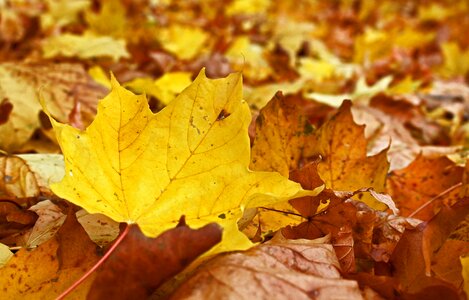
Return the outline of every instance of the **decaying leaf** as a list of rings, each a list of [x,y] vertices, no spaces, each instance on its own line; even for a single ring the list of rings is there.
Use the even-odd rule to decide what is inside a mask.
[[[76,213],[77,220],[81,224],[91,240],[99,246],[103,247],[107,245],[117,238],[119,231],[119,224],[108,217],[102,214],[90,214],[82,209]]]
[[[386,150],[381,151],[379,154],[369,157],[366,154],[366,140],[364,136],[364,126],[360,126],[355,124],[350,110],[352,105],[350,101],[345,101],[339,109],[339,112],[317,130],[311,142],[307,143],[304,150],[305,156],[310,157],[318,157],[322,160],[318,165],[318,171],[321,178],[325,183],[326,187],[338,191],[355,191],[362,188],[372,188],[378,192],[383,192],[387,173],[389,166],[386,156]],[[387,206],[368,195],[364,195],[358,198],[373,208],[380,209],[385,209]]]
[[[451,207],[443,207],[437,215],[427,222],[421,224],[414,230],[409,230],[405,232],[396,247],[391,259],[394,277],[400,281],[403,289],[406,293],[413,294],[421,293],[430,288],[436,288],[445,289],[449,294],[457,292],[454,286],[439,278],[432,276],[432,263],[436,253],[442,250],[442,246],[456,226],[463,220],[469,212],[468,198],[463,198]],[[453,257],[454,260],[458,260],[458,257]]]
[[[72,213],[67,218],[64,224],[54,238],[42,244],[33,250],[20,249],[1,270],[0,275],[0,289],[3,299],[23,299],[27,298],[36,299],[46,299],[53,298],[59,295],[89,269],[99,258],[96,250],[96,246],[89,238]],[[84,299],[91,283],[90,279],[79,287],[71,296],[80,299]]]
[[[393,171],[388,178],[388,189],[394,200],[401,211],[402,216],[408,216],[416,212],[415,217],[425,220],[429,220],[442,205],[451,205],[458,201],[460,188],[458,185],[462,180],[463,168],[458,166],[446,157],[441,157],[433,158],[420,155],[405,169]],[[429,203],[426,209],[416,211],[422,207]],[[442,195],[438,199],[432,200],[437,196]]]
[[[103,95],[104,90],[93,82],[84,70],[82,66],[74,64],[61,64],[1,63],[0,68],[0,100],[7,99],[14,106],[7,122],[0,126],[0,148],[7,151],[14,151],[20,148],[31,136],[36,129],[41,127],[39,116],[41,109],[39,101],[39,95],[45,100],[52,115],[63,122],[68,121],[68,116],[76,100],[83,103],[82,109],[94,112],[97,99]]]
[[[244,252],[237,252],[221,255],[211,260],[200,268],[184,283],[175,292],[169,299],[199,299],[203,298],[224,299],[246,299],[250,298],[261,299],[267,299],[271,298],[280,299],[362,299],[360,291],[356,282],[342,279],[339,272],[340,267],[332,246],[321,241],[301,240],[287,240],[283,238],[278,238]]]
[[[221,240],[222,235],[221,228],[213,223],[196,230],[191,229],[184,224],[180,224],[175,228],[167,231],[155,238],[145,237],[136,225],[131,225],[130,231],[116,250],[100,269],[89,291],[87,299],[101,299],[105,297],[112,297],[112,299],[129,299],[133,298],[144,299],[150,296],[157,287],[183,269],[196,258]]]
[[[208,80],[203,71],[193,83],[164,109],[155,115],[150,110],[145,96],[136,96],[118,85],[116,80],[112,79],[113,91],[99,103],[97,116],[94,122],[83,132],[51,119],[65,158],[65,176],[61,183],[52,186],[53,191],[58,195],[82,207],[91,213],[102,213],[119,222],[137,223],[146,235],[155,236],[178,223],[179,217],[184,214],[189,225],[197,228],[211,222],[216,222],[224,226],[224,236],[231,236],[221,245],[227,249],[242,249],[251,245],[248,239],[237,230],[236,222],[241,216],[243,208],[254,207],[315,193],[314,191],[304,191],[299,184],[291,182],[277,173],[249,171],[247,167],[250,159],[248,128],[251,118],[247,104],[241,100],[241,74],[233,74],[224,79]]]
[[[40,192],[40,187],[37,181],[35,174],[24,160],[17,156],[2,156],[0,159],[0,193],[3,197],[18,198],[30,198],[39,196]]]
[[[285,97],[279,91],[272,99],[261,111],[256,120],[256,134],[252,149],[251,169],[261,171],[276,171],[287,177],[290,171],[296,170],[302,157],[302,151],[305,143],[311,142],[307,138],[312,134],[314,129],[308,120],[306,115],[298,106],[304,107],[306,101],[295,97]]]

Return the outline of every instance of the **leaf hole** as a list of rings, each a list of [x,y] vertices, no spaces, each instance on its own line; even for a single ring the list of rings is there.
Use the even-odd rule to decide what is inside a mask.
[[[219,114],[217,118],[217,121],[220,121],[225,119],[230,116],[230,113],[226,112],[223,108],[222,110]]]

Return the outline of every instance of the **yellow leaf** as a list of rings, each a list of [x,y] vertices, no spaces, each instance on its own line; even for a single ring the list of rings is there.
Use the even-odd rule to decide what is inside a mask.
[[[242,82],[240,74],[233,74],[223,79],[209,80],[203,70],[192,84],[167,106],[157,114],[150,112],[145,95],[136,96],[122,87],[112,78],[112,92],[99,103],[97,116],[93,123],[83,132],[64,124],[51,120],[64,155],[66,172],[63,181],[52,186],[53,191],[58,195],[82,207],[91,213],[102,213],[119,222],[137,223],[146,235],[155,236],[177,224],[181,215],[185,215],[187,223],[192,227],[199,227],[211,222],[216,222],[225,227],[223,249],[242,249],[251,246],[250,241],[237,230],[236,223],[245,208],[261,206],[315,193],[303,190],[300,185],[272,172],[253,172],[248,169],[250,158],[250,145],[247,131],[251,118],[249,107],[242,99]]]
[[[191,84],[192,73],[188,72],[170,72],[172,73],[167,73],[162,76],[155,81],[155,85],[158,89],[158,93],[155,96],[162,102],[167,105],[180,93],[188,86]]]
[[[245,76],[254,80],[261,80],[266,78],[272,72],[269,64],[264,57],[264,48],[257,44],[251,43],[249,37],[245,36],[242,36],[235,39],[233,43],[226,53],[226,57],[230,60],[235,70],[242,71]]]
[[[193,59],[204,47],[208,39],[208,34],[200,28],[178,25],[173,25],[169,27],[161,30],[158,38],[163,48],[176,56],[180,59],[187,60]]]
[[[150,78],[136,78],[130,82],[126,82],[124,86],[131,89],[137,93],[141,93],[145,92],[147,95],[151,95],[159,99],[162,103],[166,105],[174,99],[181,92],[188,86],[192,83],[191,76],[192,78],[192,73],[188,72],[171,72],[165,74],[159,78],[155,81]]]
[[[449,42],[447,43],[443,43],[441,46],[444,58],[444,65],[440,68],[440,72],[443,76],[448,77],[461,76],[465,76],[469,69],[469,50],[463,51],[459,46],[459,45],[453,42]]]
[[[318,93],[309,93],[305,96],[309,98],[313,99],[319,102],[327,104],[331,106],[338,107],[341,105],[344,99],[349,99],[355,102],[359,101],[365,104],[375,95],[379,93],[383,92],[387,90],[393,78],[391,75],[389,75],[382,78],[374,84],[369,87],[364,77],[360,77],[357,81],[355,88],[353,93],[345,94],[334,95]]]
[[[469,296],[469,256],[465,256],[467,257],[461,257],[460,259],[462,267],[462,274],[464,281],[464,291],[466,294],[466,296]]]
[[[40,16],[41,23],[41,27],[43,30],[52,27],[62,27],[68,25],[77,21],[80,13],[81,12],[90,6],[91,2],[90,0],[76,0],[72,1],[64,0],[45,0],[48,7],[48,11]]]
[[[125,7],[120,0],[108,0],[101,3],[101,9],[99,13],[95,13],[91,10],[88,10],[85,14],[85,19],[89,26],[89,29],[97,35],[110,36],[121,38],[125,35],[127,23]]]
[[[3,267],[10,259],[13,255],[13,254],[9,249],[9,247],[1,243],[0,244],[0,267]]]
[[[0,125],[0,148],[11,152],[16,151],[27,142],[35,130],[41,126],[38,115],[41,109],[38,99],[38,93],[47,100],[47,104],[53,115],[62,121],[67,121],[75,101],[79,101],[83,108],[95,109],[96,103],[96,98],[103,95],[101,88],[95,85],[80,65],[74,64],[32,64],[15,62],[0,64],[0,101],[7,98],[13,107],[6,123]]]
[[[43,54],[45,58],[50,58],[58,56],[73,57],[84,59],[100,57],[111,57],[114,61],[118,61],[121,58],[128,58],[130,56],[126,49],[126,45],[124,40],[117,40],[111,37],[105,36],[79,35],[70,34],[66,33],[61,35],[56,36],[45,39],[42,45]]]
[[[109,77],[100,66],[97,65],[92,67],[88,70],[88,73],[93,79],[95,81],[101,85],[109,89],[111,88],[111,83]]]
[[[234,0],[226,9],[226,14],[228,15],[241,14],[248,14],[265,13],[269,7],[272,1],[268,0]]]

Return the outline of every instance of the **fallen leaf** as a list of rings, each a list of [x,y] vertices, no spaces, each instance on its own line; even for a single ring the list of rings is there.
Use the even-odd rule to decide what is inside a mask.
[[[99,258],[95,244],[90,240],[83,229],[77,221],[72,213],[67,218],[64,224],[54,238],[42,244],[33,250],[22,249],[18,251],[0,271],[0,289],[3,299],[47,299],[56,297],[60,294],[86,272]],[[78,299],[84,299],[92,281],[88,280],[75,290],[71,297]]]
[[[0,244],[0,268],[7,264],[11,257],[13,257],[13,253],[10,251],[9,247],[1,243]]]
[[[459,200],[459,193],[460,187],[458,185],[462,180],[463,168],[458,166],[446,157],[428,158],[420,154],[409,166],[404,169],[393,171],[389,176],[387,182],[389,192],[401,212],[401,215],[406,216],[413,214],[417,217],[423,220],[428,220],[444,205],[450,205]],[[416,211],[431,201],[432,202],[424,209],[415,214]]]
[[[88,294],[87,299],[101,299],[105,297],[112,297],[112,299],[128,299],[133,298],[144,299],[150,296],[157,287],[170,278],[181,271],[197,257],[221,241],[222,234],[221,227],[213,223],[196,230],[191,229],[184,224],[169,230],[154,238],[147,238],[136,225],[131,225],[130,231],[119,246],[99,270]]]
[[[108,36],[78,35],[66,33],[60,35],[47,38],[43,40],[42,45],[43,54],[44,58],[51,58],[59,56],[68,57],[76,57],[82,59],[105,57],[109,57],[115,61],[117,61],[122,58],[129,58],[130,56],[126,48],[126,44],[124,40],[118,40]]]
[[[175,24],[161,29],[158,35],[158,39],[164,49],[181,59],[186,60],[194,59],[207,45],[209,37],[207,33],[198,27],[183,26],[181,25]]]
[[[315,133],[312,141],[305,145],[304,153],[306,157],[320,158],[321,160],[318,166],[318,172],[322,180],[325,182],[326,188],[339,191],[354,191],[364,188],[372,188],[378,192],[383,192],[389,164],[386,157],[386,150],[381,151],[379,154],[369,157],[366,154],[366,140],[364,136],[364,126],[355,125],[351,112],[352,103],[349,101],[344,101],[337,114],[319,128]],[[369,195],[361,195],[357,199],[366,203],[371,207],[377,209],[385,209],[386,206]]]
[[[283,96],[279,91],[266,106],[260,111],[259,115],[256,119],[256,133],[251,152],[251,163],[250,168],[257,171],[276,171],[288,178],[289,172],[299,168],[299,163],[302,156],[302,150],[305,143],[309,142],[308,137],[312,135],[314,129],[312,125],[308,120],[306,114],[298,107],[304,107],[306,101],[300,98],[296,97]]]
[[[34,212],[39,216],[33,227],[30,231],[26,232],[21,238],[21,242],[17,243],[17,245],[29,249],[34,248],[43,243],[54,237],[65,221],[66,216],[58,206],[54,204],[49,200],[44,200],[30,207],[29,210]]]
[[[109,244],[116,239],[119,234],[119,224],[108,217],[102,214],[90,214],[82,209],[76,213],[77,220],[82,226],[92,241],[98,245],[98,246],[103,247]]]
[[[397,245],[391,258],[394,278],[400,281],[403,289],[406,293],[411,294],[423,293],[426,289],[433,288],[440,288],[445,290],[449,293],[455,291],[455,287],[436,277],[432,276],[432,261],[439,250],[450,234],[469,212],[468,198],[464,198],[451,207],[443,207],[437,215],[427,222],[421,224],[414,230],[407,230],[402,236]],[[457,261],[457,256],[452,258]]]
[[[215,257],[196,271],[189,279],[182,284],[169,299],[177,299],[225,298],[242,299],[250,298],[263,299],[273,298],[278,299],[309,299],[313,297],[319,299],[341,298],[352,299],[361,299],[361,295],[356,282],[342,279],[339,272],[340,267],[331,245],[309,240],[291,240],[281,239],[277,242],[275,239],[244,252],[236,252]]]
[[[2,156],[0,159],[0,195],[14,199],[18,197],[18,204],[26,207],[31,205],[31,203],[23,203],[20,198],[25,199],[39,196],[40,192],[40,188],[34,173],[25,161],[21,158],[17,156]]]
[[[36,129],[41,127],[39,116],[41,109],[39,101],[39,95],[45,100],[52,115],[64,122],[68,121],[68,116],[73,107],[74,100],[84,103],[82,109],[94,112],[97,98],[102,96],[104,90],[92,82],[91,78],[87,75],[82,66],[74,64],[48,64],[40,63],[34,64],[9,62],[0,64],[0,99],[8,99],[14,107],[8,121],[0,126],[0,148],[7,151],[14,151],[19,149],[31,136]]]
[[[464,280],[464,291],[466,294],[466,298],[469,294],[469,257],[465,256],[466,257],[461,257],[460,260],[462,267],[462,276]]]
[[[184,214],[189,225],[197,228],[211,222],[216,222],[224,226],[224,239],[220,249],[243,249],[251,245],[248,239],[236,229],[236,222],[241,217],[243,208],[255,207],[316,193],[302,190],[300,186],[275,173],[249,171],[247,167],[250,158],[248,128],[251,118],[247,104],[241,101],[241,78],[239,74],[230,75],[226,79],[208,80],[203,71],[193,83],[173,101],[156,115],[151,112],[144,96],[136,96],[123,88],[113,79],[113,90],[98,106],[98,114],[94,122],[83,132],[51,119],[64,155],[66,170],[64,180],[52,186],[53,191],[59,196],[79,205],[91,213],[102,213],[119,222],[137,223],[146,235],[155,236],[178,223],[179,217]]]

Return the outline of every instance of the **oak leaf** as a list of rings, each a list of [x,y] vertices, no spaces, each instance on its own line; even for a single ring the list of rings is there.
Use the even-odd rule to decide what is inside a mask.
[[[241,249],[249,247],[252,243],[236,228],[236,221],[241,217],[243,209],[284,201],[301,196],[315,194],[315,191],[304,191],[299,184],[289,181],[278,173],[264,172],[252,172],[248,168],[250,158],[248,128],[251,118],[248,105],[242,99],[241,74],[233,74],[223,79],[209,80],[202,71],[192,84],[158,114],[152,114],[144,95],[136,96],[119,85],[116,80],[112,78],[112,92],[99,103],[97,118],[84,132],[51,119],[52,123],[65,158],[65,176],[61,182],[52,186],[52,190],[58,195],[82,207],[91,213],[102,213],[119,222],[137,223],[145,234],[153,237],[177,224],[181,215],[185,215],[188,225],[196,228],[215,221],[224,227],[224,243],[221,248],[230,249]]]

